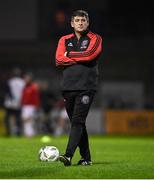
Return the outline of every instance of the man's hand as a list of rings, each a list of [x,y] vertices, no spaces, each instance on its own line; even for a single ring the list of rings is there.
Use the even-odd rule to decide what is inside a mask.
[[[56,66],[63,67],[71,66],[72,65],[77,64],[74,60],[70,60],[70,61],[60,63],[56,63]]]
[[[67,57],[68,52],[66,51],[64,54],[65,57]]]

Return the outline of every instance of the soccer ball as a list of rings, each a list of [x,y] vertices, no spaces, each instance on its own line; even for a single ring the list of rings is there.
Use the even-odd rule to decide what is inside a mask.
[[[46,147],[42,147],[39,151],[39,159],[42,161],[52,161],[52,162],[57,160],[59,156],[59,150],[54,146],[44,146]]]

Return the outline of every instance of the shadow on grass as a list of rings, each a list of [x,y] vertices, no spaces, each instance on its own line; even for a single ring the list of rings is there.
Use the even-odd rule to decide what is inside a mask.
[[[93,161],[92,166],[95,165],[109,165],[118,164],[122,162],[118,162],[108,161],[97,161],[99,162],[94,162]],[[74,164],[71,166],[78,166],[80,165]]]
[[[105,165],[109,165],[121,163],[122,162],[118,162],[108,161],[100,161],[98,162],[93,162],[93,165],[98,165],[96,164],[100,165],[99,164]]]

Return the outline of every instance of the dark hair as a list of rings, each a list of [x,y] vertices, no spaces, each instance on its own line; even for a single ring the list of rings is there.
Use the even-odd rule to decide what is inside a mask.
[[[89,16],[87,12],[83,10],[77,10],[73,12],[71,18],[72,21],[75,16],[86,17],[87,21],[89,21]]]
[[[15,67],[12,71],[12,75],[18,77],[20,77],[22,73],[21,69],[17,67]]]

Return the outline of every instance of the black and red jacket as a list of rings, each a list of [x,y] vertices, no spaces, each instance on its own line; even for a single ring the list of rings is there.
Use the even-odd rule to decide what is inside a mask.
[[[96,90],[98,73],[97,60],[102,51],[102,37],[97,34],[93,33],[90,31],[84,33],[78,41],[77,37],[74,33],[61,37],[58,43],[58,46],[56,52],[56,66],[63,67],[63,73],[62,90],[66,91],[81,90]]]

